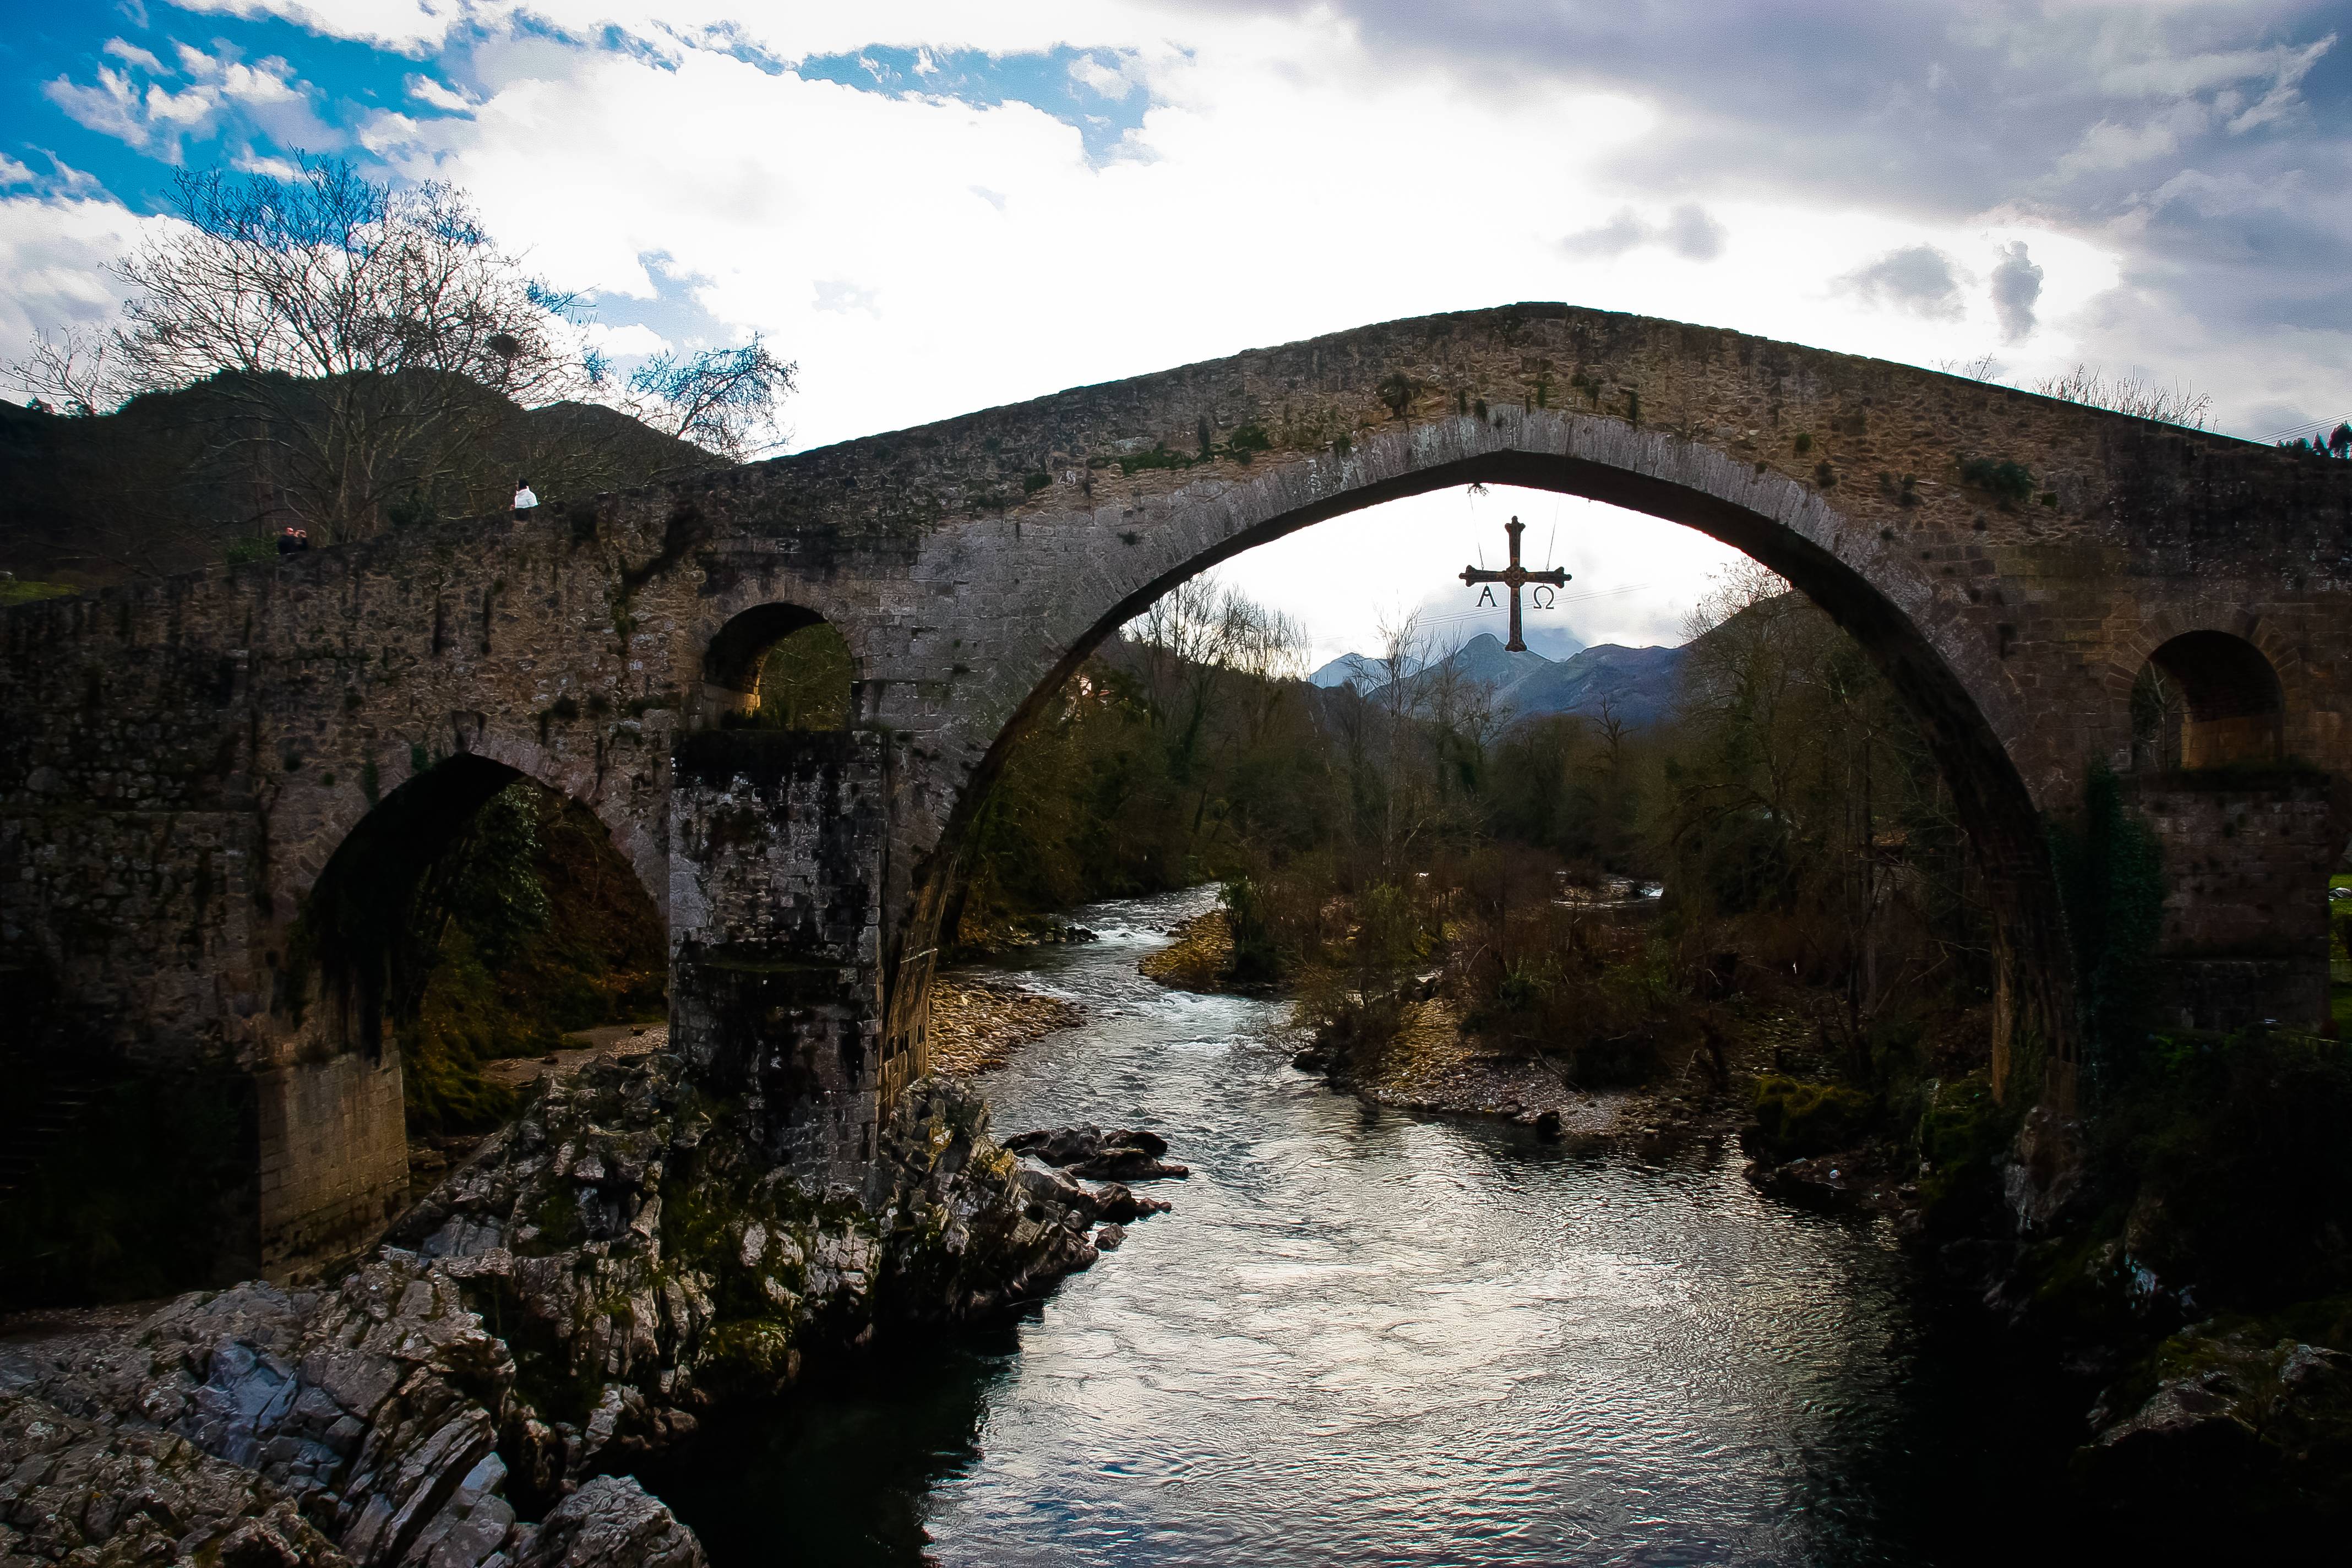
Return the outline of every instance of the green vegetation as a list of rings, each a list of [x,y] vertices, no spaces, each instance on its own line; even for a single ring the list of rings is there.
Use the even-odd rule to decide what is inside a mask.
[[[1959,472],[1962,482],[2007,501],[2022,501],[2032,493],[2033,482],[2030,469],[2011,460],[1973,457],[1961,461]]]
[[[11,575],[0,574],[0,607],[55,597],[68,596],[80,591],[68,584],[18,579]]]
[[[418,1130],[451,1131],[488,1126],[511,1111],[510,1095],[485,1079],[480,1069],[490,1060],[553,1050],[567,1032],[610,1023],[656,1021],[665,1015],[666,947],[656,915],[593,813],[533,784],[518,780],[477,811],[421,880],[408,918],[425,978],[413,1001],[393,998],[410,1121]]]
[[[2076,964],[2076,983],[2089,1075],[2094,1089],[2129,1068],[2144,1038],[2155,976],[2155,948],[2161,929],[2164,886],[2160,851],[2153,832],[2123,807],[2120,782],[2105,766],[2095,766],[2086,781],[2084,805],[2078,821],[2054,826],[2050,836]]]
[[[1803,1158],[1853,1147],[1872,1131],[1877,1107],[1871,1096],[1843,1086],[1804,1082],[1776,1075],[1759,1077],[1753,1087],[1757,1137],[1779,1160]]]
[[[800,731],[832,731],[848,727],[856,664],[845,638],[835,626],[820,622],[794,632],[777,642],[761,659],[758,682],[759,707],[747,713],[730,714],[724,721],[729,727]]]
[[[1220,880],[1233,942],[1229,981],[1283,984],[1328,1046],[1381,1053],[1433,995],[1489,1050],[1538,1056],[1581,1084],[1637,1082],[1700,1049],[1719,1072],[1722,1038],[1744,1026],[1725,1006],[1799,1009],[1822,1047],[1820,1069],[1903,1119],[1906,1139],[1934,1091],[1984,1067],[1987,1031],[1949,1023],[1990,996],[1990,935],[1973,898],[1953,805],[1916,725],[1853,643],[1768,573],[1727,578],[1695,622],[1682,717],[1637,731],[1611,711],[1505,721],[1488,690],[1400,630],[1369,690],[1309,689],[1297,679],[1297,637],[1274,616],[1204,583],[1181,588],[1079,671],[1013,751],[973,824],[954,933],[974,946],[1086,900]],[[1627,896],[1642,881],[1665,884],[1655,902]]]
[[[1200,459],[1191,455],[1168,450],[1162,443],[1143,453],[1118,458],[1117,462],[1123,476],[1131,476],[1137,472],[1158,469],[1182,469],[1192,466]]]

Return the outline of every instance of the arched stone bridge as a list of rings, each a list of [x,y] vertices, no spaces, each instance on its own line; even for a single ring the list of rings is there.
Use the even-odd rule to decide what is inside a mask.
[[[1702,529],[1787,576],[1859,638],[1922,715],[1976,847],[2000,932],[1997,1062],[2009,1094],[2072,1094],[2073,977],[2044,826],[2078,805],[2089,768],[2135,769],[2134,684],[2154,661],[2188,710],[2132,787],[2168,847],[2167,1008],[2200,1026],[2326,1015],[2325,883],[2347,831],[2338,788],[2352,763],[2352,468],[1906,367],[1659,321],[1538,303],[1389,323],[1050,397],[641,492],[604,497],[6,613],[0,670],[0,919],[18,1030],[140,1063],[225,1065],[256,1083],[254,1249],[272,1264],[326,1247],[378,1219],[404,1180],[397,1054],[383,1047],[387,959],[370,916],[478,802],[520,772],[594,808],[670,921],[674,1038],[714,1081],[765,1106],[778,1152],[853,1176],[879,1106],[925,1064],[926,986],[962,825],[1019,728],[1099,639],[1174,583],[1255,544],[1398,496],[1481,479],[1590,496]],[[761,650],[819,616],[840,628],[857,667],[850,731],[799,738],[714,724],[750,701]]]

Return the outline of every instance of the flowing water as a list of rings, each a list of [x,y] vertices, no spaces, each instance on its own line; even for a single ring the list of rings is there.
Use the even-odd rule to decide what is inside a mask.
[[[797,1564],[1976,1563],[2008,1546],[2044,1502],[2021,1478],[2053,1469],[2078,1394],[2012,1376],[1965,1323],[1925,1311],[1912,1266],[1879,1225],[1795,1211],[1759,1196],[1726,1149],[1664,1163],[1563,1152],[1514,1129],[1371,1109],[1289,1066],[1279,1002],[1167,992],[1139,976],[1135,962],[1205,900],[1196,893],[1098,905],[1076,916],[1102,940],[1025,955],[1019,981],[1085,1003],[1088,1023],[1035,1044],[986,1081],[1000,1132],[1086,1121],[1160,1129],[1193,1175],[1145,1188],[1175,1203],[1011,1328],[894,1348],[773,1408],[731,1415],[648,1482],[703,1534],[717,1568]]]

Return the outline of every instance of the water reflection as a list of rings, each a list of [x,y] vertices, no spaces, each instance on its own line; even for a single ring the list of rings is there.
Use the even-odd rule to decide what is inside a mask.
[[[1412,1119],[1336,1096],[1289,1067],[1276,1003],[1167,993],[1135,975],[1134,963],[1192,903],[1184,897],[1101,906],[1079,917],[1104,940],[1039,955],[1028,982],[1085,1001],[1090,1025],[1039,1044],[991,1082],[1002,1131],[1080,1121],[1160,1128],[1195,1175],[1155,1189],[1177,1205],[1011,1330],[913,1347],[716,1432],[685,1464],[647,1479],[705,1537],[719,1568],[805,1563],[1818,1563],[1969,1559],[1975,1489],[2033,1466],[2017,1432],[2053,1429],[2017,1400],[2071,1399],[2065,1392],[1994,1387],[1987,1357],[1917,1316],[1905,1258],[1871,1226],[1795,1213],[1761,1200],[1721,1152],[1669,1165],[1569,1154],[1507,1128]]]

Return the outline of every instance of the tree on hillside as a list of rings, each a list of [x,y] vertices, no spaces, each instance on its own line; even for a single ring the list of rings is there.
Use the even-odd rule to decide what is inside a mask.
[[[399,188],[369,181],[341,159],[307,159],[293,177],[186,171],[175,178],[166,203],[173,223],[114,265],[131,297],[111,331],[47,339],[13,373],[23,390],[71,414],[106,411],[136,395],[204,386],[210,447],[250,482],[256,523],[298,522],[320,543],[373,533],[400,507],[429,515],[433,495],[466,491],[487,437],[512,410],[593,395],[606,384],[601,361],[583,350],[570,296],[551,290],[491,238],[462,191],[440,182]],[[626,410],[731,458],[768,423],[793,373],[755,340],[748,348],[655,361],[630,381]],[[463,504],[481,510],[488,498],[465,492]]]
[[[714,349],[684,357],[668,350],[650,359],[629,375],[627,408],[634,415],[670,435],[739,463],[779,443],[776,412],[783,397],[796,387],[797,363],[777,360],[756,333],[750,343],[737,349]]]

